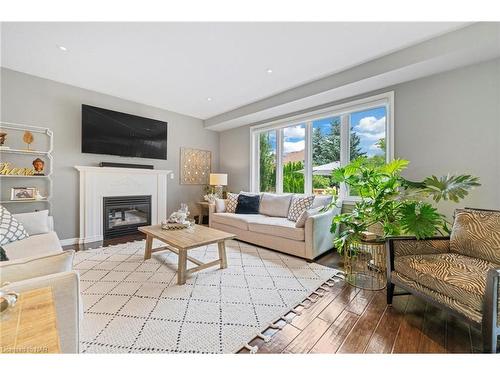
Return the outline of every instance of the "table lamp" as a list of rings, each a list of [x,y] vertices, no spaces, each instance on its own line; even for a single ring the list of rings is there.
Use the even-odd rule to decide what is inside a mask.
[[[215,186],[215,193],[217,197],[222,199],[223,195],[223,186],[227,186],[227,174],[217,173],[211,173],[209,179],[209,184],[213,186]]]

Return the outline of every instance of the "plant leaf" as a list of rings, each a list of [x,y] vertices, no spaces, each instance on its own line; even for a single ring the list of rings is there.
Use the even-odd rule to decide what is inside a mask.
[[[480,187],[479,178],[468,175],[448,175],[439,178],[435,176],[428,177],[423,182],[424,186],[423,191],[432,197],[437,203],[441,200],[449,200],[456,202],[468,195],[468,191],[479,185]]]
[[[408,160],[400,159],[396,159],[380,167],[380,171],[383,173],[390,174],[398,173],[405,169],[408,166],[409,162]]]
[[[430,203],[416,202],[404,202],[400,209],[401,211],[401,217],[400,221],[403,229],[406,233],[415,235],[417,239],[419,239],[433,236],[438,230],[443,221],[443,217]]]

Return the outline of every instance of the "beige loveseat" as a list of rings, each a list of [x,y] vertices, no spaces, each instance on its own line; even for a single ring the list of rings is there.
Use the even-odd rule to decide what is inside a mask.
[[[215,204],[209,204],[209,226],[218,229],[234,234],[240,240],[303,258],[312,260],[333,247],[334,234],[330,233],[330,228],[333,216],[339,213],[340,209],[335,208],[321,213],[320,208],[330,201],[331,197],[320,196],[316,197],[310,210],[312,214],[306,219],[304,227],[296,227],[296,222],[287,219],[286,213],[278,209],[274,210],[267,204],[267,210],[263,210],[267,197],[276,198],[277,194],[262,193],[261,197],[259,214],[241,214],[225,212],[217,209]]]

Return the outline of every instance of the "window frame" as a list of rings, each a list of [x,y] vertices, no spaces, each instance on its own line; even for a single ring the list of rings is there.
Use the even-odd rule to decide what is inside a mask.
[[[298,115],[285,118],[250,127],[250,190],[257,193],[260,189],[260,184],[259,146],[258,137],[260,133],[276,130],[276,193],[283,193],[283,166],[282,162],[283,136],[283,128],[305,124],[304,181],[304,194],[312,194],[312,143],[313,121],[329,117],[341,117],[341,139],[340,162],[341,166],[348,164],[350,152],[349,142],[350,138],[350,125],[349,114],[378,107],[385,107],[386,113],[385,129],[386,133],[386,162],[394,161],[394,91],[387,92],[323,108]],[[339,196],[346,201],[357,201],[359,197],[349,195],[345,184],[341,184]]]

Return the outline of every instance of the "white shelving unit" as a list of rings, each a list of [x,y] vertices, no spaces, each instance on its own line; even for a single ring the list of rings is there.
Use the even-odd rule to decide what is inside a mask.
[[[2,153],[9,154],[22,154],[41,155],[47,155],[50,153],[47,151],[34,151],[30,150],[12,149],[5,149],[0,151],[2,151]]]
[[[45,162],[44,169],[45,175],[41,176],[5,175],[0,175],[0,204],[11,205],[15,205],[22,213],[22,207],[28,207],[32,208],[31,204],[37,203],[45,206],[50,209],[51,202],[53,191],[53,132],[48,128],[4,122],[0,122],[0,130],[7,133],[6,141],[4,145],[11,147],[7,149],[0,149],[0,162],[5,163],[9,163],[16,167],[30,168],[32,160],[28,159],[31,155],[35,158],[39,157]],[[47,199],[35,200],[10,200],[10,190],[15,181],[15,186],[32,187],[38,188],[40,192]],[[41,149],[33,150],[22,149],[22,139],[25,131],[29,131],[34,134],[35,140],[35,146]],[[29,184],[33,184],[37,181],[41,181],[35,186],[27,185],[29,180]],[[40,141],[39,137],[44,137],[44,140]],[[13,144],[12,148],[9,144]]]

